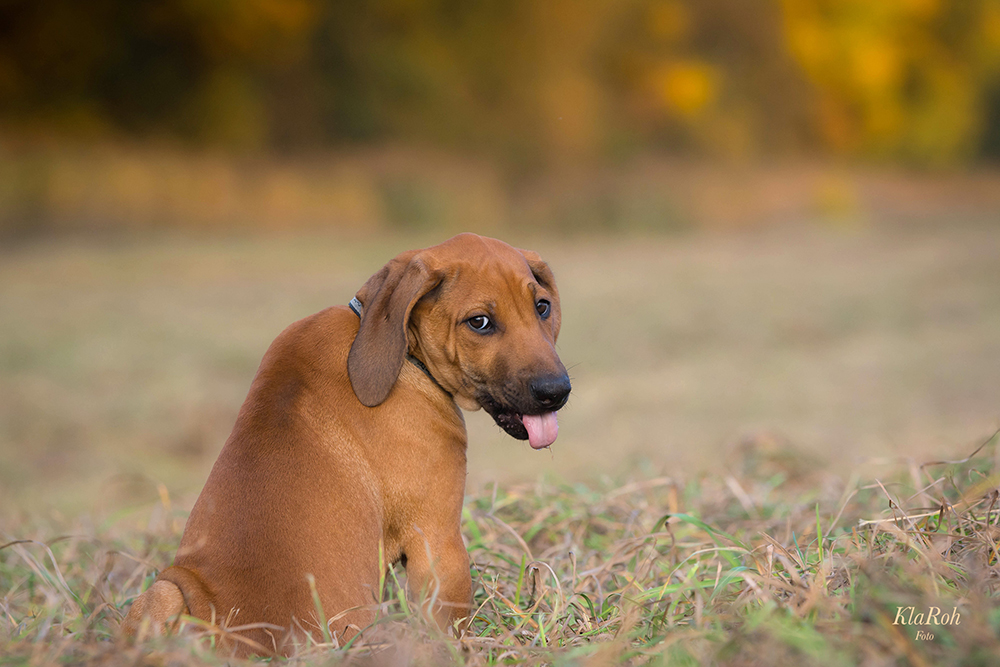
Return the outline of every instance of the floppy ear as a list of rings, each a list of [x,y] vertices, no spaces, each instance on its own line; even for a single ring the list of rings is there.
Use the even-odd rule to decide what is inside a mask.
[[[551,316],[553,328],[553,340],[558,337],[561,324],[561,310],[559,296],[553,273],[547,263],[534,251],[526,250],[518,250],[525,258],[536,281],[552,295],[552,312]]]
[[[356,296],[363,306],[359,330],[350,350],[347,363],[348,375],[355,393],[362,404],[372,408],[381,404],[388,396],[399,374],[408,347],[407,328],[410,313],[416,302],[441,281],[417,255],[416,250],[399,255],[366,282]]]

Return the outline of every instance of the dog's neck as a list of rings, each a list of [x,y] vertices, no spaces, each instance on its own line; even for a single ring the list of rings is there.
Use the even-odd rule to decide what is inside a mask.
[[[421,360],[407,352],[406,358],[420,370],[440,389],[450,397],[452,396],[451,392],[448,392],[433,376],[425,364]],[[356,296],[349,302],[348,307],[361,319],[364,307],[360,301]]]

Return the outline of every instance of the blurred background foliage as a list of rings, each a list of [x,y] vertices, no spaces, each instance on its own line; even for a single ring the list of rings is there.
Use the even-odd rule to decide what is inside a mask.
[[[339,145],[407,140],[527,163],[610,158],[653,147],[709,155],[748,156],[809,150],[935,164],[1000,156],[1000,3],[995,0],[760,0],[550,0],[373,0],[366,2],[307,0],[4,0],[0,5],[0,106],[6,128],[80,136],[176,137],[194,144],[245,150],[299,151]]]
[[[290,226],[335,218],[341,226],[379,221],[478,220],[488,229],[491,218],[572,218],[584,212],[605,227],[622,218],[668,220],[667,226],[683,225],[678,205],[653,192],[607,197],[621,185],[588,181],[589,197],[539,208],[529,192],[510,204],[510,189],[540,175],[569,170],[610,168],[648,154],[745,164],[777,159],[845,159],[853,163],[929,168],[975,165],[1000,158],[1000,0],[548,0],[366,0],[88,0],[0,0],[0,229],[25,231],[52,220],[145,224],[181,220],[194,224],[234,224],[258,217]],[[813,187],[818,199],[849,207],[857,195],[829,179]],[[427,180],[423,165],[435,155],[451,155],[451,173]]]

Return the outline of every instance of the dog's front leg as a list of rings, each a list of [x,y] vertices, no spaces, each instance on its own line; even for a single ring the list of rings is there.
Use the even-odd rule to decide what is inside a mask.
[[[451,628],[461,635],[470,620],[472,597],[472,587],[468,553],[460,533],[456,530],[454,534],[442,539],[434,539],[433,535],[421,534],[406,552],[407,587],[410,599],[418,601],[423,612],[437,622],[442,629]]]

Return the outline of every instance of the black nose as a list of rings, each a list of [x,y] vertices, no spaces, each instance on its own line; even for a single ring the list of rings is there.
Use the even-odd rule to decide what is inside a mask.
[[[560,375],[536,378],[531,381],[529,386],[532,396],[542,408],[550,410],[557,410],[563,406],[567,400],[571,390],[571,385],[568,376],[564,374]]]

